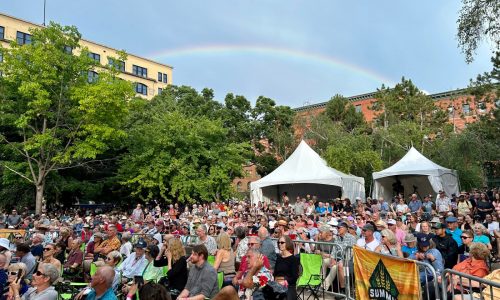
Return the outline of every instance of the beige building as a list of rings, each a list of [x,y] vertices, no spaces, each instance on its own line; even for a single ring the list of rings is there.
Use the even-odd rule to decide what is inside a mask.
[[[103,65],[112,64],[120,70],[120,77],[125,80],[135,83],[135,90],[137,94],[145,98],[150,99],[154,96],[159,94],[168,84],[172,84],[172,73],[173,67],[163,64],[135,55],[127,53],[127,61],[116,61],[107,57],[117,57],[118,50],[104,45],[83,39],[81,39],[80,43],[82,47],[87,47],[90,52],[89,56]],[[43,26],[4,14],[0,13],[0,44],[4,47],[8,47],[11,41],[16,41],[20,44],[26,44],[31,43],[31,36],[29,33],[31,28],[42,28]],[[92,80],[99,73],[90,71],[88,80]]]

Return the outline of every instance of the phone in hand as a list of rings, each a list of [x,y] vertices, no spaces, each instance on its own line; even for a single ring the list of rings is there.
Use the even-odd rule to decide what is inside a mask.
[[[144,281],[143,276],[134,276],[134,283],[136,283],[139,289],[143,284],[144,286]]]

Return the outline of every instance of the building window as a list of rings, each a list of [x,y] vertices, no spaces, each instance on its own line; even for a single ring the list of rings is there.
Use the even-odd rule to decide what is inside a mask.
[[[464,115],[468,115],[470,112],[470,105],[468,104],[463,104],[462,107],[462,112]]]
[[[357,113],[361,113],[362,112],[362,108],[361,104],[359,104],[355,106],[355,110]]]
[[[163,89],[162,88],[158,88],[158,95],[160,95],[163,91]]]
[[[4,40],[5,38],[5,28],[2,26],[0,26],[0,40]]]
[[[30,34],[18,31],[17,32],[17,36],[16,34],[17,39],[17,43],[20,45],[29,44],[31,44],[31,36]]]
[[[73,48],[69,46],[65,46],[64,48],[64,52],[68,54],[72,54]]]
[[[159,72],[158,73],[158,82],[168,83],[167,82],[167,74]]]
[[[479,114],[480,113],[485,113],[487,109],[486,104],[483,102],[479,102],[477,107],[478,107]]]
[[[118,60],[116,60],[112,58],[108,58],[108,62],[109,66],[113,67],[117,70],[123,72],[125,72],[125,62]]]
[[[100,63],[100,54],[90,52],[88,55],[89,57],[95,61],[95,62]]]
[[[148,88],[147,86],[141,83],[136,83],[135,86],[136,93],[141,94],[147,96],[147,92]]]
[[[98,73],[94,71],[88,71],[88,81],[89,83],[93,83],[97,81],[98,77]]]
[[[147,76],[147,68],[145,68],[135,65],[133,65],[132,72],[135,75],[146,78]]]

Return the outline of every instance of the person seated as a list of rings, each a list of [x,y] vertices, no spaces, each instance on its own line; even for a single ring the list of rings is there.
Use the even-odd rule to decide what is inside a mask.
[[[453,267],[453,270],[466,274],[482,278],[489,274],[489,270],[488,266],[486,262],[490,254],[490,252],[486,245],[482,243],[473,243],[470,247],[470,257],[459,263]],[[479,292],[479,283],[476,281],[470,281],[466,278],[463,278],[461,284],[458,275],[453,275],[450,284],[453,282],[453,286],[448,285],[448,291],[454,290],[454,294],[470,294],[473,292]]]
[[[403,253],[401,247],[401,246],[398,242],[395,235],[392,231],[388,229],[385,229],[381,231],[381,238],[382,236],[381,244],[377,247],[375,251],[383,254],[403,258]]]
[[[11,261],[13,256],[11,251],[10,250],[10,242],[8,239],[4,238],[0,238],[0,253],[4,254],[6,257],[6,263],[5,267],[6,269],[9,265]]]
[[[417,248],[416,246],[417,240],[415,236],[413,234],[409,233],[405,235],[404,242],[407,244],[402,247],[403,256],[406,258],[407,258],[411,255],[417,252]]]
[[[436,274],[440,274],[444,269],[444,261],[438,249],[431,248],[430,237],[427,235],[420,234],[417,238],[417,252],[409,256],[409,259],[417,260],[425,262],[430,264],[434,267]],[[432,275],[423,268],[420,272],[420,280],[421,284],[425,284],[425,283],[434,279]]]
[[[239,266],[239,268],[236,274],[233,278],[232,283],[234,286],[238,286],[240,281],[243,279],[243,275],[248,271],[248,268],[247,255],[244,255],[241,260],[241,262]],[[260,253],[260,249],[261,243],[260,238],[256,236],[249,236],[248,239],[248,244],[249,250],[251,249],[255,249],[259,251]],[[269,270],[271,269],[269,259],[264,255],[263,258],[264,262],[264,266]]]
[[[260,299],[265,299],[261,287],[263,285],[256,286],[254,282],[259,282],[263,281],[268,282],[274,280],[273,276],[268,268],[264,267],[264,255],[260,253],[257,249],[249,249],[246,256],[248,261],[249,267],[247,271],[243,274],[243,278],[239,283],[239,288],[237,292],[233,286],[225,286],[212,300],[222,300],[229,299],[233,300],[242,299],[252,299],[252,297]]]
[[[154,245],[149,245],[145,250],[145,257],[147,264],[142,274],[145,283],[150,282],[156,282],[163,276],[163,272],[162,268],[154,266],[154,259],[158,256],[159,252],[159,250],[158,246]]]
[[[184,246],[179,238],[174,238],[169,240],[168,244],[164,244],[163,249],[155,259],[154,264],[157,267],[162,267],[167,266],[168,270],[165,278],[159,282],[163,283],[172,296],[175,297],[183,290],[186,284],[188,276],[188,272],[186,254]]]
[[[113,292],[112,284],[115,276],[115,272],[112,267],[108,266],[100,267],[92,277],[90,286],[91,288],[90,292],[84,290],[78,294],[75,298],[77,300],[82,298],[85,292],[89,292],[86,295],[85,300],[117,300],[117,298],[114,291]]]
[[[153,283],[149,283],[145,284],[138,288],[137,284],[133,284],[130,288],[129,293],[127,296],[127,300],[132,299],[138,290],[139,299],[158,300],[170,300],[172,299],[166,288],[160,284]]]
[[[217,246],[218,250],[215,257],[215,261],[213,267],[219,272],[223,272],[224,276],[224,282],[230,283],[232,280],[236,273],[235,268],[235,255],[231,247],[231,240],[228,234],[223,232],[218,235],[217,240]]]
[[[15,263],[10,265],[7,271],[8,276],[7,283],[2,289],[2,291],[9,291],[10,287],[10,284],[18,280],[20,284],[19,294],[21,298],[28,291],[29,287],[26,278],[27,269],[25,263]],[[0,300],[6,300],[9,293],[5,293],[0,296]],[[0,253],[0,262],[2,255]]]
[[[70,241],[69,240],[70,247],[70,251],[66,261],[64,264],[64,270],[63,274],[68,275],[74,275],[81,271],[82,264],[84,255],[80,248],[81,248],[82,243],[82,239],[78,238]]]
[[[53,285],[59,278],[60,274],[57,268],[53,264],[47,263],[40,263],[37,270],[33,275],[33,279],[31,282],[31,287],[21,296],[21,290],[22,284],[20,280],[16,280],[12,282],[9,286],[8,297],[12,297],[12,299],[33,300],[39,299],[48,300],[58,300],[58,294]]]
[[[120,254],[124,257],[128,257],[132,251],[133,247],[130,241],[131,237],[132,239],[132,234],[129,232],[124,232],[121,238],[122,244],[120,248]]]
[[[109,224],[107,230],[107,239],[97,246],[94,246],[94,256],[99,255],[103,256],[104,257],[109,253],[112,251],[120,249],[121,243],[117,235],[117,228],[113,225]]]
[[[44,246],[43,245],[44,237],[43,235],[39,233],[35,233],[32,237],[31,239],[32,243],[30,249],[31,252],[33,256],[37,259],[38,259],[43,256],[43,250]]]
[[[25,264],[28,271],[25,275],[26,279],[31,280],[33,272],[34,272],[36,265],[36,258],[31,254],[29,245],[25,243],[22,243],[17,245],[16,250],[16,256],[20,258],[20,262]]]
[[[112,285],[113,290],[116,292],[118,289],[119,285],[121,282],[121,272],[118,270],[117,265],[122,261],[122,257],[120,253],[120,252],[116,251],[116,250],[111,252],[106,256],[104,264],[101,263],[103,262],[96,262],[97,267],[101,267],[105,265],[112,267],[115,272],[115,276]]]
[[[41,261],[44,263],[53,265],[57,270],[61,270],[62,266],[60,261],[53,256],[56,252],[56,244],[52,243],[48,243],[44,248],[44,252]]]
[[[475,223],[477,224],[474,224],[474,237],[473,242],[476,243],[481,243],[485,244],[490,251],[492,250],[492,247],[489,235],[487,228],[483,225],[479,223]]]
[[[118,268],[122,275],[122,283],[128,282],[134,278],[134,276],[141,276],[148,263],[145,256],[145,249],[147,245],[145,241],[141,239],[136,244],[134,248],[136,250],[129,255]]]
[[[218,292],[219,290],[217,282],[217,274],[214,268],[206,261],[208,257],[208,251],[204,244],[193,246],[191,257],[190,255],[190,260],[193,265],[190,269],[187,282],[185,287],[178,297],[177,300],[202,300],[206,298],[212,299]]]
[[[6,257],[5,255],[0,253],[0,291],[3,295],[4,288],[8,285],[8,271],[7,273],[5,267],[6,261]]]

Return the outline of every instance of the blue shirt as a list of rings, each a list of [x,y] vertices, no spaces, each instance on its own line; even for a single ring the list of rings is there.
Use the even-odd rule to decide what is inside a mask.
[[[461,229],[457,228],[453,231],[449,230],[451,229],[446,229],[446,233],[450,234],[457,243],[458,247],[460,247],[463,243],[461,239],[462,231]]]
[[[475,236],[473,240],[473,242],[482,243],[488,245],[486,244],[490,244],[490,241],[487,236],[483,235],[479,235],[481,236]]]
[[[411,212],[414,213],[418,211],[422,206],[422,202],[420,200],[416,200],[416,201],[411,200],[408,204],[408,208],[409,207]]]
[[[326,212],[326,208],[324,207],[317,207],[316,210],[317,213],[322,214]]]
[[[109,288],[102,296],[98,297],[97,298],[96,293],[94,289],[91,290],[87,296],[86,300],[117,300],[117,298],[115,294],[114,293],[112,288]]]
[[[402,248],[402,252],[404,253],[408,253],[409,257],[410,256],[416,253],[417,251],[417,247],[415,247],[411,248],[405,245]]]

